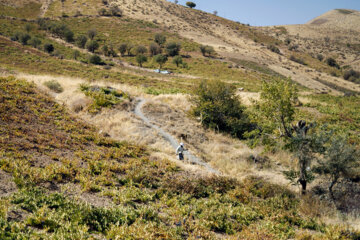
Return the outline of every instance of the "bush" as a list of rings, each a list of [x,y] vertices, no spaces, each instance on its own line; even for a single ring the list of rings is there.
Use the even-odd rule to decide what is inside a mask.
[[[157,34],[155,35],[155,39],[154,41],[161,46],[166,42],[166,36],[162,34]]]
[[[206,45],[205,47],[205,45],[201,45],[200,48],[200,50],[203,55],[204,56],[208,55],[209,56],[213,55],[215,52],[214,48],[211,46]]]
[[[323,61],[324,57],[322,54],[317,54],[317,58],[319,61]]]
[[[93,53],[99,48],[99,45],[97,41],[93,40],[89,41],[86,45],[86,47],[88,50],[89,51]]]
[[[80,52],[78,50],[74,50],[73,53],[73,57],[76,61],[80,55]]]
[[[113,50],[113,46],[111,45],[107,46],[109,45],[105,45],[102,47],[102,51],[105,56],[109,56],[116,57],[117,55],[114,49]]]
[[[139,45],[138,47],[137,45],[136,51],[137,55],[143,55],[147,52],[147,48],[145,46],[141,45]]]
[[[340,67],[336,61],[336,60],[330,57],[331,58],[327,58],[326,61],[326,62],[329,66],[334,67],[339,69]]]
[[[193,2],[186,2],[186,6],[190,7],[191,8],[195,8],[196,6],[197,5]]]
[[[252,126],[249,121],[248,117],[245,113],[245,107],[242,106],[240,101],[236,94],[236,88],[232,85],[215,80],[210,81],[202,81],[197,87],[194,92],[195,97],[192,100],[195,106],[192,110],[192,113],[200,118],[203,125],[209,128],[226,132],[238,138],[243,138],[243,134],[247,131],[252,130]]]
[[[174,56],[179,55],[180,49],[181,49],[181,45],[178,43],[173,42],[168,44],[167,43],[166,50],[166,51],[168,55],[173,57]]]
[[[111,15],[114,16],[121,17],[123,14],[122,10],[118,7],[118,6],[115,5],[111,6],[109,10]]]
[[[44,82],[44,85],[53,91],[57,93],[59,93],[63,92],[64,89],[63,88],[56,80],[50,80],[52,81],[48,81]]]
[[[343,76],[344,79],[346,80],[350,80],[359,79],[360,77],[360,72],[354,71],[356,70],[351,69],[351,70],[346,71]]]
[[[28,33],[24,33],[20,35],[19,40],[22,45],[27,45],[29,40],[31,39],[31,37]]]
[[[81,48],[85,48],[86,44],[88,40],[88,39],[85,35],[81,35],[77,37],[76,41],[76,45]]]
[[[137,54],[136,60],[140,67],[142,67],[142,64],[148,60],[147,57],[141,54],[139,54],[138,56]]]
[[[44,51],[48,53],[52,53],[54,50],[54,46],[52,44],[48,43],[47,43],[45,44],[44,45]]]
[[[158,45],[160,44],[158,44],[154,42],[154,43],[151,44],[149,48],[150,55],[153,56],[160,54],[161,54],[162,50],[161,52],[161,47]]]
[[[303,65],[307,65],[304,61],[303,59],[298,58],[293,55],[291,55],[290,60],[298,63]]]
[[[280,54],[280,49],[277,47],[273,45],[269,45],[268,48],[270,50],[275,53]]]
[[[74,40],[74,34],[71,30],[67,30],[64,34],[65,40],[68,42],[73,42]]]
[[[102,65],[103,63],[103,62],[100,56],[96,55],[92,55],[89,59],[89,62],[92,64],[98,65]]]
[[[176,65],[178,68],[180,64],[183,64],[183,60],[181,56],[175,56],[173,60],[173,63],[176,64]]]
[[[97,34],[97,31],[95,29],[92,29],[88,30],[87,34],[90,39],[93,40]]]
[[[123,56],[124,56],[127,50],[128,46],[128,44],[126,43],[122,43],[121,45],[120,43],[119,49],[118,49],[122,57]]]
[[[157,55],[154,57],[155,63],[156,61],[159,65],[159,69],[162,69],[162,66],[166,63],[168,59],[167,56],[159,54],[160,55]]]
[[[104,8],[100,8],[102,9],[99,9],[98,13],[100,16],[104,16],[108,15],[108,13],[106,9]]]
[[[29,44],[35,48],[39,47],[41,44],[41,40],[38,38],[37,37],[33,37],[29,42]]]

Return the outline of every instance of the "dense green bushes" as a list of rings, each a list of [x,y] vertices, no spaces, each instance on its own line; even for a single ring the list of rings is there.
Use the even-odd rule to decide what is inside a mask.
[[[244,133],[252,130],[253,127],[250,123],[247,115],[245,112],[245,107],[241,105],[240,101],[236,95],[236,88],[231,85],[218,81],[202,81],[194,91],[195,97],[192,99],[195,105],[192,111],[194,115],[200,117],[202,125],[217,130],[226,132],[238,138],[243,138]]]

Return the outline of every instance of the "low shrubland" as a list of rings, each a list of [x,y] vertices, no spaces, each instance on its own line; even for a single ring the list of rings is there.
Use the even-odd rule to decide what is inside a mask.
[[[260,178],[247,178],[242,182],[226,177],[213,176],[199,177],[179,169],[175,164],[165,160],[149,159],[146,149],[124,142],[117,142],[96,134],[94,128],[78,121],[67,114],[66,109],[35,89],[34,85],[11,77],[0,80],[0,91],[4,101],[0,101],[0,110],[9,112],[1,119],[0,132],[6,134],[7,139],[1,138],[0,159],[0,168],[13,175],[19,191],[1,200],[0,216],[1,238],[91,239],[100,236],[116,239],[137,237],[157,239],[164,238],[174,239],[191,238],[216,239],[220,237],[231,238],[253,239],[254,232],[268,238],[285,239],[291,238],[300,239],[311,231],[313,239],[330,239],[335,234],[344,239],[357,239],[360,234],[338,226],[329,226],[322,223],[316,218],[301,212],[300,204],[302,200],[285,188],[267,183]],[[62,192],[49,192],[48,188],[49,184],[57,189],[68,184],[75,190],[77,185],[81,188],[77,195],[87,191],[93,199],[104,195],[102,202],[108,202],[108,207],[86,204]],[[20,216],[15,220],[10,216],[14,214]],[[23,120],[29,124],[23,125]],[[23,144],[16,144],[21,140]]]

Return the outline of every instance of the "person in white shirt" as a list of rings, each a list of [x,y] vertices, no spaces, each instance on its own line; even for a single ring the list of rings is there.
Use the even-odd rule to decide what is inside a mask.
[[[183,143],[179,143],[181,144],[177,147],[176,151],[176,155],[178,155],[178,159],[180,160],[184,160],[184,151],[186,151],[184,147],[184,144]]]

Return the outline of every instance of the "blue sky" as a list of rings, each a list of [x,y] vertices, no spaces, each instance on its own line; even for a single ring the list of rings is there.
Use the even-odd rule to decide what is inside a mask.
[[[218,15],[229,19],[254,26],[280,25],[291,24],[302,24],[330,10],[341,8],[359,10],[360,12],[360,0],[303,0],[299,1],[295,0],[191,0],[197,4],[197,8],[211,13],[215,10],[218,10]],[[192,1],[190,0],[179,0],[179,4],[184,5],[186,1]],[[174,0],[168,0],[172,2]]]

